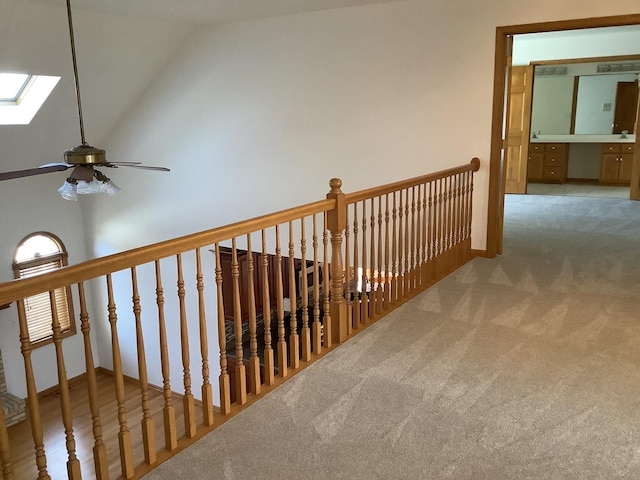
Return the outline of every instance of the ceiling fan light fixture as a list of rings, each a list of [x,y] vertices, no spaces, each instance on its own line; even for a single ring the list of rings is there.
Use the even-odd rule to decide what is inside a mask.
[[[79,195],[95,194],[104,193],[111,197],[119,193],[122,190],[107,177],[97,170],[92,170],[93,178],[88,180],[69,177],[65,182],[58,190],[63,199],[73,201],[77,201]]]
[[[58,190],[58,192],[62,197],[63,199],[71,201],[77,201],[77,189],[76,182],[70,182],[67,179],[63,184]]]

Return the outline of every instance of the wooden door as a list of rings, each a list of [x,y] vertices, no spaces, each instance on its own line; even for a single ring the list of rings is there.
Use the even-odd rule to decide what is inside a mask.
[[[533,79],[533,65],[515,66],[511,67],[509,78],[506,117],[505,173],[505,188],[504,193],[516,193],[521,194],[526,193],[527,177],[527,168],[530,128]]]
[[[638,100],[638,80],[629,82],[618,82],[617,86],[613,128],[612,133],[618,134],[625,130],[629,133],[634,133]]]

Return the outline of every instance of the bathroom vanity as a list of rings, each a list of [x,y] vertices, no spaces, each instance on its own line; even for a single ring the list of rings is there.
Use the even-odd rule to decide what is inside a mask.
[[[565,135],[538,135],[530,139],[527,174],[527,181],[531,182],[552,183],[563,183],[569,181],[591,181],[606,185],[629,185],[631,177],[631,167],[633,162],[635,135],[630,134],[623,138],[620,134],[610,135],[569,134]]]

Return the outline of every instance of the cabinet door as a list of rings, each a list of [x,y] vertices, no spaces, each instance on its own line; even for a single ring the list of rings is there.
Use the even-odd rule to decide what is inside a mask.
[[[600,183],[617,183],[618,181],[619,154],[611,153],[607,153],[602,155],[600,178]]]
[[[539,181],[543,179],[543,165],[544,153],[530,153],[529,157],[528,166],[527,179],[533,181]]]
[[[630,185],[631,179],[631,173],[633,162],[633,154],[620,154],[619,170],[619,174],[618,181],[627,185]]]

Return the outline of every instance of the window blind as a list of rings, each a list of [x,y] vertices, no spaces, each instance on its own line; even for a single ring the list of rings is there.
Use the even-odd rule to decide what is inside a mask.
[[[51,338],[53,334],[52,327],[52,313],[49,293],[45,292],[24,299],[24,303],[28,327],[30,342],[35,343],[40,342]],[[62,255],[56,255],[55,258],[51,258],[45,261],[35,262],[25,262],[25,265],[19,265],[19,277],[24,278],[42,274],[59,268],[63,266]],[[55,300],[54,305],[57,312],[62,333],[71,330],[71,322],[66,288],[59,288],[54,291]]]

